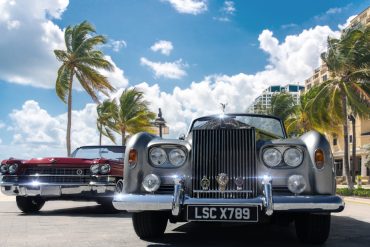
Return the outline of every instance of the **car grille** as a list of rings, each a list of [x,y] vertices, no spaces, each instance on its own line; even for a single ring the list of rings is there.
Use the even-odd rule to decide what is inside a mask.
[[[256,159],[255,132],[254,128],[248,129],[209,129],[193,130],[192,157],[193,171],[192,190],[191,192],[193,197],[202,198],[252,198],[257,196]],[[221,172],[227,174],[229,181],[224,191],[220,191],[216,178]],[[202,190],[201,182],[204,177],[208,179],[210,183],[208,190]],[[242,178],[244,182],[242,187],[239,191],[235,183],[237,178]]]
[[[50,167],[30,167],[25,170],[24,175],[34,175],[38,174],[43,176],[38,177],[37,181],[41,183],[89,183],[91,179],[89,176],[90,174],[90,168],[72,168]],[[78,174],[78,170],[82,171],[81,175]]]

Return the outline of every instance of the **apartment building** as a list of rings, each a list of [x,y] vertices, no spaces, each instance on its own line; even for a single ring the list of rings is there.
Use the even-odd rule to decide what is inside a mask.
[[[248,107],[247,112],[252,113],[263,113],[260,111],[264,111],[267,109],[271,108],[271,99],[273,95],[278,93],[285,92],[286,92],[292,95],[294,100],[296,104],[299,104],[300,97],[300,93],[304,90],[304,86],[302,86],[298,84],[288,84],[284,86],[278,85],[274,85],[267,88],[254,100],[253,104]]]

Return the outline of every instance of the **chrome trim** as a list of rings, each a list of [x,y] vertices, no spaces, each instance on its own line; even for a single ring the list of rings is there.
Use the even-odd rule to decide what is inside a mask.
[[[172,215],[177,216],[180,214],[181,210],[181,204],[183,204],[184,196],[184,178],[182,178],[176,177],[174,180],[174,193],[172,203]]]
[[[272,190],[272,180],[271,176],[264,176],[262,180],[263,189],[264,197],[264,205],[266,209],[266,215],[270,216],[271,215],[273,214],[273,209]]]
[[[7,183],[1,182],[0,184],[1,192],[6,195],[11,196],[38,196],[55,197],[59,197],[65,195],[77,195],[90,192],[100,194],[98,195],[112,194],[112,196],[115,189],[115,183],[98,183],[80,184],[76,183],[64,184],[37,183],[23,183],[19,184],[11,183]]]
[[[272,196],[273,206],[273,210],[281,212],[288,211],[322,212],[341,212],[344,208],[344,202],[339,196],[319,195],[317,196]],[[173,195],[161,195],[147,194],[143,195],[129,194],[119,194],[114,197],[113,204],[115,208],[119,210],[136,211],[144,211],[148,210],[152,211],[165,210],[172,210]],[[185,196],[181,206],[184,207],[188,205],[221,205],[260,206],[261,208],[265,207],[265,197],[259,197],[247,199],[230,199],[208,198],[191,198]]]
[[[234,193],[238,192],[243,193],[252,193],[252,190],[224,190],[225,191],[217,190],[193,190],[193,193]]]

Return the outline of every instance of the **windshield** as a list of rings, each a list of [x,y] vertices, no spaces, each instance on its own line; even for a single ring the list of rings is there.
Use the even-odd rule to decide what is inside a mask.
[[[267,116],[253,115],[221,115],[219,116],[215,116],[200,118],[194,121],[192,126],[191,131],[195,129],[209,129],[232,128],[247,128],[254,127],[260,131],[264,132],[266,134],[271,134],[278,137],[285,138],[284,129],[279,119]]]
[[[102,158],[120,161],[123,162],[124,156],[125,148],[121,146],[117,146],[119,147],[82,147],[77,149],[73,152],[72,157],[77,158],[94,159],[98,158]]]

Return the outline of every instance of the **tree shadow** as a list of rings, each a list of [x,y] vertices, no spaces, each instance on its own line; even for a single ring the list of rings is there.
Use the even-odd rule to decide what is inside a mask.
[[[178,227],[175,226],[171,231],[167,232],[163,238],[151,241],[147,246],[190,246],[194,247],[199,246],[248,246],[252,247],[256,246],[260,247],[267,246],[290,246],[305,245],[300,243],[295,234],[294,223],[288,227],[284,227],[276,225],[265,224],[257,225],[244,225],[210,224],[187,223]],[[332,224],[331,233],[328,240],[324,245],[327,246],[367,246],[370,242],[370,223],[359,221],[349,217],[332,216]]]

